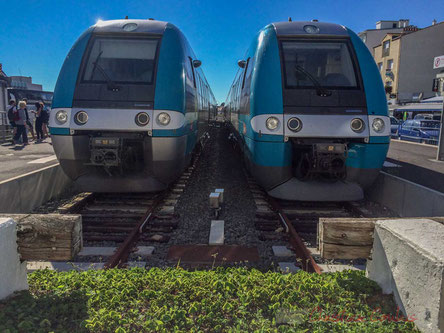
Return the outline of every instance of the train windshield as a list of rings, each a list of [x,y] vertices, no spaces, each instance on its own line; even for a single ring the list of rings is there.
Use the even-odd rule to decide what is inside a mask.
[[[138,84],[152,84],[154,79],[154,73],[156,53],[158,42],[156,39],[124,39],[100,37],[95,39],[88,58],[83,76],[83,82],[101,83],[106,82]]]
[[[349,48],[346,42],[327,42],[290,41],[282,41],[281,47],[284,66],[285,80],[286,88],[304,88],[308,89],[320,86],[331,89],[344,89],[357,88],[358,86],[355,70]]]

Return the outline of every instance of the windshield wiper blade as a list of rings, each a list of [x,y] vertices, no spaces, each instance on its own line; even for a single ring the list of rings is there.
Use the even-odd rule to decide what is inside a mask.
[[[316,91],[318,95],[322,97],[326,97],[331,96],[332,92],[329,90],[321,86],[321,84],[306,70],[300,66],[296,64],[295,69],[298,71],[303,74],[313,83],[316,88]]]
[[[102,67],[100,64],[96,63],[93,64],[99,69],[99,70],[105,78],[107,81],[109,91],[110,90],[115,91],[119,91],[119,87],[117,87],[114,81],[113,81]]]
[[[92,80],[93,75],[97,67],[107,81],[108,89],[114,91],[119,91],[119,89],[116,85],[115,83],[109,76],[103,68],[98,62],[103,52],[104,51],[100,51],[100,52],[93,63],[94,66],[93,69],[91,73],[90,80]]]

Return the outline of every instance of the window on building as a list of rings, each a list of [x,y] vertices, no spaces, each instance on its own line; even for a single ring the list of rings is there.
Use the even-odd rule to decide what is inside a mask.
[[[383,56],[387,56],[389,55],[390,47],[390,40],[388,40],[383,43],[382,57]]]
[[[391,59],[387,61],[387,71],[389,71],[393,70],[393,59]]]
[[[383,67],[383,63],[381,62],[379,63],[378,64],[378,69],[381,73]]]

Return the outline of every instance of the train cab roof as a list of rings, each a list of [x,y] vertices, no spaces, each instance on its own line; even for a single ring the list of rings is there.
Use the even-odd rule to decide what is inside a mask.
[[[99,20],[92,28],[94,33],[118,33],[127,32],[142,33],[157,34],[162,35],[164,32],[167,25],[174,26],[167,22],[154,20],[150,19],[122,19],[120,20],[111,20],[103,21]]]
[[[272,23],[276,32],[277,36],[287,36],[304,35],[308,37],[315,35],[329,35],[349,37],[347,29],[342,25],[324,22],[310,21],[289,21],[287,22],[278,22]]]

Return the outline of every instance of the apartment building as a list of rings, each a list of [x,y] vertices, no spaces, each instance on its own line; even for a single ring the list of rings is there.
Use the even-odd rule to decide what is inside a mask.
[[[400,19],[395,21],[391,21],[383,20],[376,22],[376,26],[375,29],[368,29],[362,32],[358,33],[358,35],[368,48],[374,56],[374,47],[380,44],[382,39],[389,33],[401,33],[405,28],[409,26],[410,20],[408,19]]]
[[[444,22],[437,23],[433,21],[432,25],[422,29],[410,26],[405,27],[401,33],[388,33],[381,39],[380,43],[373,48],[373,55],[381,74],[387,94],[397,98],[401,102],[408,102],[423,98],[427,98],[435,96],[433,89],[433,79],[435,79],[437,73],[433,68],[433,61],[435,56],[444,55]]]

